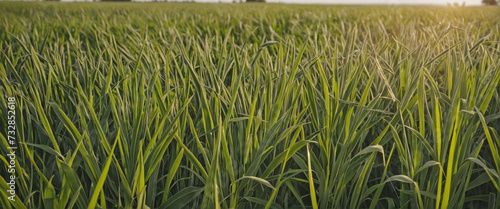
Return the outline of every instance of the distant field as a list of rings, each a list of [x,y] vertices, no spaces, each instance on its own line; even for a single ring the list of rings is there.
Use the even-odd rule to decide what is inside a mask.
[[[495,7],[328,6],[320,5],[159,3],[82,3],[0,2],[0,161],[0,204],[1,208],[343,208],[500,208],[500,9]],[[9,192],[12,187],[10,176],[15,176],[15,195]]]

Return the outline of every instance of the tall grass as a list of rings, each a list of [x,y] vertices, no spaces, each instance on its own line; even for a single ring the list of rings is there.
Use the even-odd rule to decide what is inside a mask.
[[[500,208],[500,157],[498,150],[500,143],[500,20],[497,8],[268,5],[172,4],[94,4],[10,3],[0,3],[0,114],[0,135],[2,168],[0,180],[1,208],[438,208]],[[8,96],[16,97],[18,115],[16,119],[19,148],[17,152],[17,201],[7,201],[7,164],[6,117]]]

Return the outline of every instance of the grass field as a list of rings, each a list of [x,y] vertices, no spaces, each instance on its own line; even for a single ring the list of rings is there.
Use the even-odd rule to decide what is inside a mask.
[[[0,208],[325,208],[500,208],[500,9],[495,7],[316,6],[312,5],[156,3],[40,3],[0,2],[0,161]],[[11,174],[15,176],[15,196],[8,192]],[[15,160],[11,160],[11,145],[17,145]],[[15,165],[15,172],[9,172],[9,165]],[[15,120],[9,112],[15,108]]]

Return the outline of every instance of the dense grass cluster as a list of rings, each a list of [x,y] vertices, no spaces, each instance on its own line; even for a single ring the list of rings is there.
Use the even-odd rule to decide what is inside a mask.
[[[0,6],[0,137],[1,149],[0,202],[2,208],[352,208],[500,208],[500,94],[500,16],[498,8],[406,7],[372,6],[333,6],[217,4],[10,3],[2,2]],[[7,103],[10,95],[17,99],[16,125],[19,148],[16,152],[17,201],[7,201]]]

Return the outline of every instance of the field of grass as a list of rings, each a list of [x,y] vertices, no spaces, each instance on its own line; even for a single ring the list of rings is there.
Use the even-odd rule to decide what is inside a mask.
[[[122,3],[27,3],[0,2],[0,161],[0,208],[325,208],[500,208],[500,9],[496,7],[464,7],[327,6],[263,4]],[[15,198],[9,201],[9,135],[9,97],[15,97]]]

